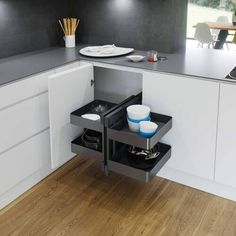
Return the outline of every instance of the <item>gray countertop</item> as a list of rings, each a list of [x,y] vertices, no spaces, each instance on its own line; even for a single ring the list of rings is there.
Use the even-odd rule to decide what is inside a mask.
[[[146,61],[135,63],[128,61],[125,56],[112,58],[90,58],[79,55],[79,49],[86,45],[80,45],[73,49],[59,48],[50,48],[43,50],[7,58],[1,59],[0,62],[0,86],[10,83],[28,76],[52,69],[77,60],[85,60],[111,64],[116,65],[125,66],[148,70],[154,71],[158,71],[177,74],[186,75],[216,80],[225,80],[225,76],[236,66],[236,52],[231,52],[218,50],[198,49],[188,49],[172,54],[161,54],[161,56],[166,56],[169,60],[152,63]],[[134,54],[140,54],[144,55],[147,53],[143,51],[135,51]]]

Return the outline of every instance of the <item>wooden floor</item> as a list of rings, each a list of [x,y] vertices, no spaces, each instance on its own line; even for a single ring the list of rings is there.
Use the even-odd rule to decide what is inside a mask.
[[[0,212],[0,236],[11,235],[20,235],[24,236],[28,235],[41,236],[51,235],[82,236],[86,235],[97,236],[108,236],[113,235],[126,236],[149,235],[154,236],[164,235],[169,236],[178,235],[185,236],[197,235],[202,236],[209,235],[214,236],[218,235],[227,236],[236,236],[236,203],[163,179],[159,178],[154,179],[150,184],[144,184],[115,174],[105,177],[100,170],[99,164],[81,159],[77,158],[68,164],[34,188],[27,194],[5,209]]]

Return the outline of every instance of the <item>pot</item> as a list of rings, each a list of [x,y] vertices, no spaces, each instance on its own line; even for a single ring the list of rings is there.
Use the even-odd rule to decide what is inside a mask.
[[[86,129],[81,137],[83,143],[85,147],[87,147],[98,151],[102,151],[102,134],[96,131],[91,130],[87,129]]]
[[[128,153],[127,157],[130,165],[131,165],[136,168],[141,169],[146,169],[150,168],[155,164],[160,153],[158,150],[159,148],[157,143],[151,150],[147,150],[135,147],[136,146],[129,146],[127,151]]]

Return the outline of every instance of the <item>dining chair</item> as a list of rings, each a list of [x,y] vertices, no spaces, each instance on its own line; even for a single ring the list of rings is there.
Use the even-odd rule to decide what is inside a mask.
[[[236,43],[236,34],[235,32],[234,37],[232,41],[235,45]]]
[[[208,46],[209,49],[211,45],[214,46],[215,41],[212,36],[211,33],[209,26],[205,23],[197,23],[196,26],[196,28],[194,37],[199,43],[197,47],[201,46],[203,49],[203,45],[205,44],[209,45]]]
[[[229,20],[227,16],[219,16],[216,20],[216,22],[223,23],[229,23]],[[212,35],[214,40],[216,41],[220,32],[220,30],[214,29],[212,29],[211,32]],[[229,50],[229,46],[227,42],[225,42],[225,44],[228,50]]]

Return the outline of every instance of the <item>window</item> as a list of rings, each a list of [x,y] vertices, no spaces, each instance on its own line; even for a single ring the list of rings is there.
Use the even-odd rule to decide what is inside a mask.
[[[224,16],[228,17],[228,21],[231,22],[232,20],[233,9],[236,7],[236,1],[234,0],[189,0],[188,7],[188,17],[187,34],[187,38],[193,38],[194,36],[195,29],[192,27],[196,24],[200,22],[215,22],[219,16]]]

